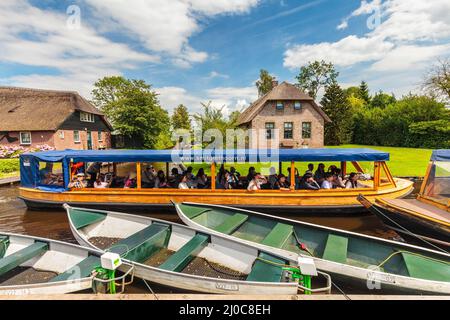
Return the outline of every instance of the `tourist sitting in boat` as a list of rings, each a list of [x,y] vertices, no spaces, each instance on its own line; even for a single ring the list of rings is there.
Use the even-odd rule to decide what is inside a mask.
[[[313,171],[314,169],[314,165],[313,163],[309,163],[307,167],[309,168],[305,171],[305,175],[306,173],[310,173],[311,175],[315,172]]]
[[[197,174],[194,179],[194,185],[199,189],[203,189],[207,188],[208,184],[208,178],[206,174],[205,173],[203,168],[200,168],[197,173]]]
[[[159,170],[156,177],[155,181],[155,185],[154,188],[168,188],[169,186],[167,182],[167,180],[165,176],[164,171],[160,170]]]
[[[333,183],[334,177],[332,173],[328,172],[326,173],[325,174],[324,179],[321,185],[321,189],[332,189],[333,187]]]
[[[320,185],[323,181],[325,177],[325,165],[322,163],[321,162],[318,166],[318,169],[315,171],[314,176],[314,180]]]
[[[279,178],[274,167],[271,167],[270,170],[270,174],[268,178],[268,184],[270,185],[270,189],[275,189],[274,187],[277,182],[278,182]]]
[[[110,184],[104,180],[104,175],[99,175],[93,185],[94,188],[104,189],[105,188],[109,188]]]
[[[251,180],[250,180],[249,184],[247,188],[248,191],[255,191],[260,190],[262,185],[268,183],[267,178],[259,173],[255,173]]]
[[[290,186],[285,175],[281,174],[280,173],[277,180],[273,186],[272,189],[279,190],[290,190]]]
[[[131,172],[128,178],[125,182],[124,188],[128,189],[131,188],[135,188],[137,187],[136,174],[137,173]]]
[[[242,186],[245,188],[247,188],[249,185],[252,179],[254,178],[256,173],[256,169],[252,166],[251,166],[248,171],[248,175],[247,173],[245,184]]]
[[[359,186],[358,181],[359,177],[357,173],[353,172],[351,172],[348,178],[345,183],[345,189],[347,189],[358,188]]]
[[[172,168],[171,173],[171,174],[168,179],[168,183],[170,187],[175,188],[177,188],[181,180],[181,176],[177,168]]]
[[[231,167],[230,169],[229,176],[229,180],[228,182],[234,190],[242,186],[242,182],[240,180],[240,173],[236,171],[235,167]]]
[[[327,171],[327,172],[332,174],[333,175],[335,174],[337,169],[339,169],[334,165],[330,165]]]
[[[74,177],[72,181],[69,183],[68,187],[71,188],[77,189],[86,188],[87,186],[87,182],[85,179],[85,174],[83,173],[78,173],[76,177]]]
[[[142,188],[152,188],[155,186],[156,172],[156,171],[152,165],[149,166],[148,165],[142,173]]]
[[[336,169],[334,174],[333,187],[334,188],[345,188],[345,185],[342,178],[342,173],[341,169],[337,168]]]
[[[230,175],[229,171],[225,170],[223,163],[219,171],[216,181],[216,188],[219,189],[231,189],[232,187],[229,183],[229,179]]]
[[[185,173],[181,175],[180,182],[178,185],[178,188],[181,189],[189,189],[193,188],[189,186],[188,183],[188,175]]]
[[[309,190],[318,190],[320,189],[320,185],[315,181],[312,175],[313,174],[308,173],[304,175],[300,183],[300,189]]]

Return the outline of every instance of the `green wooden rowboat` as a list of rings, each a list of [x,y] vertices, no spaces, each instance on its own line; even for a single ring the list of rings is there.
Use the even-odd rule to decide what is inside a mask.
[[[411,245],[346,231],[278,217],[247,210],[217,205],[210,205],[195,203],[174,204],[178,214],[182,221],[192,227],[202,231],[224,235],[230,239],[237,239],[245,243],[252,244],[278,254],[287,251],[303,255],[312,256],[318,269],[331,275],[334,281],[338,283],[351,283],[368,290],[373,294],[382,293],[403,293],[450,294],[450,257],[448,253],[439,252]],[[369,289],[381,289],[379,291]]]

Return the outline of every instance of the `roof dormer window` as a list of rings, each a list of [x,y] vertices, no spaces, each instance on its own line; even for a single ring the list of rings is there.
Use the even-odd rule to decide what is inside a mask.
[[[89,122],[93,123],[95,121],[94,118],[94,114],[85,112],[80,112],[80,121],[85,122]]]
[[[276,110],[282,110],[284,109],[284,105],[283,101],[277,101],[276,106]]]
[[[300,101],[295,101],[294,104],[294,110],[301,110],[302,105]]]

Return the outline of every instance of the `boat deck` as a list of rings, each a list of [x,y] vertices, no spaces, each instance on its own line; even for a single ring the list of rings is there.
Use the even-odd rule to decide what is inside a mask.
[[[416,213],[421,216],[432,218],[432,219],[441,221],[447,224],[450,224],[450,216],[448,212],[429,204],[420,201],[416,199],[382,199],[383,203],[385,203],[389,206],[405,209]]]

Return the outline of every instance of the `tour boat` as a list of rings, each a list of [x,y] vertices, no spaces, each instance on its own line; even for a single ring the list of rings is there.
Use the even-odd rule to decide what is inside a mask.
[[[404,197],[413,190],[412,181],[392,177],[386,162],[389,160],[389,153],[368,149],[343,149],[326,148],[322,149],[275,149],[259,150],[255,149],[171,150],[78,150],[50,151],[21,154],[20,159],[21,181],[20,196],[31,209],[61,207],[63,203],[79,206],[95,208],[112,208],[130,210],[170,207],[172,201],[180,202],[193,201],[214,204],[230,205],[268,212],[279,210],[296,212],[351,213],[365,211],[364,207],[356,199],[359,193],[370,199],[381,197],[391,199]],[[290,189],[274,190],[263,189],[249,192],[246,188],[220,189],[216,184],[216,178],[219,165],[241,167],[250,165],[286,173],[289,168],[293,173],[300,165],[304,166],[311,162],[333,164],[340,168],[344,176],[352,172],[360,172],[365,179],[358,182],[357,188],[346,189],[297,190],[295,174],[290,177]],[[151,164],[163,170],[168,178],[170,165],[195,166],[194,175],[200,166],[210,172],[208,189],[146,188],[142,183],[142,170]],[[102,162],[101,171],[107,175],[126,177],[130,172],[137,176],[135,188],[70,188],[69,184],[77,170],[84,167],[85,173],[91,162]],[[373,167],[373,172],[364,172],[367,167]],[[248,172],[241,172],[241,177],[246,176]],[[121,173],[126,166],[128,172]]]
[[[261,250],[251,245],[206,232],[202,232],[186,226],[162,220],[117,212],[71,207],[65,204],[70,226],[74,236],[81,245],[118,254],[126,261],[133,264],[135,276],[162,285],[183,290],[208,293],[237,294],[297,294],[299,289],[308,288],[313,292],[318,291],[330,292],[331,286],[331,279],[327,274],[319,273],[328,282],[324,288],[317,288],[315,277],[312,279],[312,286],[305,287],[291,272],[295,269],[305,274],[311,266],[301,267],[297,255],[290,253],[280,255]],[[320,275],[314,270],[315,275]]]
[[[279,254],[287,251],[314,258],[317,269],[330,275],[335,283],[344,285],[351,284],[372,294],[382,293],[409,294],[450,294],[450,254],[411,245],[346,231],[269,215],[252,211],[224,206],[195,203],[175,204],[176,210],[182,221],[193,228],[216,235],[221,235],[229,239],[234,239]]]
[[[101,252],[76,245],[54,240],[9,233],[0,233],[0,295],[52,294],[62,294],[92,289],[95,281],[96,268],[101,267]],[[123,265],[130,272],[132,267]]]
[[[364,195],[359,196],[360,202],[374,214],[378,216],[384,223],[397,232],[408,241],[412,241],[419,244],[432,247],[437,246],[447,250],[450,248],[450,150],[434,150],[418,195],[416,199],[393,199],[382,197],[378,197],[374,200],[369,200]]]

